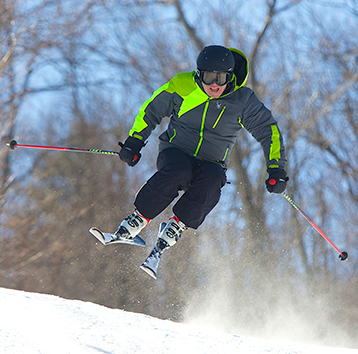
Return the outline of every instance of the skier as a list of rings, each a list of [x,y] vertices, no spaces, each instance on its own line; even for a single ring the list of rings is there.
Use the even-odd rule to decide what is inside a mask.
[[[258,99],[252,90],[244,86],[248,76],[249,66],[246,56],[239,50],[216,45],[211,45],[204,48],[197,57],[197,71],[180,73],[153,93],[151,98],[142,105],[126,140],[120,152],[120,158],[130,166],[136,166],[141,156],[140,152],[154,128],[166,117],[170,118],[167,129],[159,138],[159,154],[157,158],[157,171],[144,185],[136,195],[134,203],[135,211],[123,220],[116,232],[117,237],[132,239],[172,202],[177,197],[180,190],[184,192],[173,207],[173,215],[163,227],[153,249],[141,268],[156,279],[158,264],[163,251],[176,243],[185,229],[190,228],[197,229],[220,199],[221,189],[226,183],[226,172],[229,162],[230,152],[241,129],[246,128],[261,145],[265,157],[268,175],[266,185],[268,192],[279,193],[285,191],[287,179],[284,167],[286,160],[282,136],[275,120],[268,109]]]

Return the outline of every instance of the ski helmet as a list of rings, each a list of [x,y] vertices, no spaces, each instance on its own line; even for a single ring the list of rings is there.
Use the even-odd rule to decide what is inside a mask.
[[[217,45],[211,45],[205,47],[199,54],[197,58],[197,68],[200,72],[204,71],[217,72],[224,72],[231,73],[234,69],[235,64],[235,60],[233,55],[231,51],[225,47]]]

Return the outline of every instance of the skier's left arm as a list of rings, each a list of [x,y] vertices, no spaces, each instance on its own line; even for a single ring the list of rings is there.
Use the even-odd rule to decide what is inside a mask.
[[[241,121],[243,125],[262,146],[266,163],[267,171],[269,176],[266,182],[267,191],[275,193],[280,193],[285,190],[288,179],[285,169],[286,160],[285,151],[282,135],[276,121],[273,117],[271,113],[257,97],[252,91],[245,105]]]

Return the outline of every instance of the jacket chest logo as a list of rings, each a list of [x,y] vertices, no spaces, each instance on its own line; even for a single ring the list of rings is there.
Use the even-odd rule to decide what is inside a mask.
[[[222,102],[221,101],[217,101],[216,103],[216,107],[219,111],[222,107]]]

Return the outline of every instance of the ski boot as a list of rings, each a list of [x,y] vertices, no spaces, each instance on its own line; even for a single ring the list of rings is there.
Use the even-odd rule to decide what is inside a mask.
[[[150,220],[141,215],[138,211],[139,210],[135,210],[132,214],[125,218],[119,226],[115,234],[118,239],[123,239],[132,240],[139,234],[141,230],[149,224]]]
[[[174,245],[180,237],[182,233],[187,227],[175,216],[171,217],[167,223],[161,223],[159,230],[158,237],[155,245],[151,252],[144,262],[140,267],[144,271],[153,278],[157,280],[157,272],[160,260],[164,250]]]

